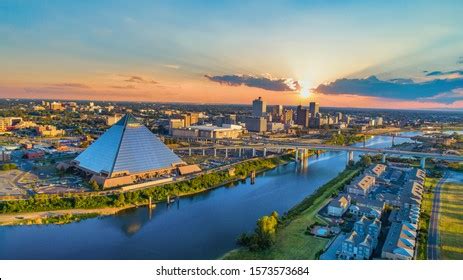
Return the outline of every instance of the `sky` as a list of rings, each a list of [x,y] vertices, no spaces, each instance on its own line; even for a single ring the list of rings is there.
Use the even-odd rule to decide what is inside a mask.
[[[459,1],[250,1],[153,1],[83,0],[79,1],[23,0],[0,0],[0,98],[20,98],[209,103],[247,104],[260,95],[270,104],[297,105],[317,100],[322,106],[339,107],[402,108],[463,108],[463,2]]]

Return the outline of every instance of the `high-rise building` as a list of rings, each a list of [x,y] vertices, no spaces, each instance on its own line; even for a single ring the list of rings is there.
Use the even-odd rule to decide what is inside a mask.
[[[291,124],[293,120],[293,115],[294,113],[292,109],[287,109],[289,110],[285,110],[283,116],[283,123],[286,124]]]
[[[310,102],[309,107],[309,111],[312,117],[315,117],[316,114],[319,113],[319,103],[317,102]]]
[[[301,125],[305,127],[309,127],[309,123],[310,117],[309,109],[303,108],[300,104],[297,108],[296,115],[296,124]]]
[[[265,116],[266,112],[266,102],[261,99],[263,98],[259,97],[258,98],[258,99],[253,100],[252,107],[252,116],[257,117],[261,117]]]
[[[283,105],[276,105],[272,107],[272,115],[276,118],[280,118],[283,114]]]

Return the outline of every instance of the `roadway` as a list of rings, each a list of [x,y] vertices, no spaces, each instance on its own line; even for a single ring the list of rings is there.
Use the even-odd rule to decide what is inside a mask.
[[[442,186],[445,182],[447,178],[447,174],[444,175],[437,184],[434,190],[434,195],[431,214],[429,227],[428,232],[427,257],[428,260],[439,260],[439,224],[440,202],[440,198]]]
[[[253,145],[248,144],[242,145],[216,145],[192,147],[173,148],[174,151],[186,150],[219,149],[227,149],[231,150],[236,149],[259,149],[276,150],[281,149],[285,150],[304,149],[316,150],[339,151],[348,151],[365,153],[382,154],[395,155],[412,156],[422,158],[432,158],[453,161],[463,161],[463,156],[453,155],[449,155],[434,153],[421,152],[405,151],[396,149],[384,148],[371,148],[365,147],[343,146],[303,143],[284,141],[286,142],[271,141],[273,142],[257,143]]]

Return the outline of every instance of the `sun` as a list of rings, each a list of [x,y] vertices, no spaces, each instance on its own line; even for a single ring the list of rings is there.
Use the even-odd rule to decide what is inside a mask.
[[[300,83],[301,85],[301,89],[299,95],[300,97],[304,99],[308,99],[311,95],[310,83],[309,83],[305,81],[301,81]]]

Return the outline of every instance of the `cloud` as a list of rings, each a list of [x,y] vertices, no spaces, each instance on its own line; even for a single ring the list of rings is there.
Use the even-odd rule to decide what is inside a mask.
[[[388,81],[401,84],[406,84],[413,83],[415,82],[411,79],[405,78],[394,78],[396,79],[391,79]]]
[[[205,75],[206,78],[211,81],[230,86],[239,86],[243,85],[249,87],[253,87],[271,91],[299,91],[301,88],[299,82],[292,79],[283,78],[279,78],[275,79],[270,77],[259,77],[248,75],[229,75],[215,76]]]
[[[124,81],[126,82],[135,83],[152,84],[157,84],[158,82],[153,80],[149,80],[144,78],[140,76],[126,76],[129,78]]]
[[[460,56],[457,61],[457,64],[463,64],[463,56]]]
[[[176,70],[182,68],[178,65],[172,64],[164,64],[163,67],[170,68],[170,69],[174,69]]]
[[[80,83],[57,83],[59,84],[54,84],[51,86],[60,87],[77,88],[90,88],[90,86]]]
[[[437,71],[427,72],[426,76],[428,77],[433,76],[437,76],[454,75],[463,75],[463,70],[454,70],[450,71]]]
[[[416,82],[408,80],[406,83],[394,81],[383,81],[374,76],[363,79],[339,79],[328,84],[322,84],[315,88],[315,92],[331,95],[348,94],[361,96],[365,96],[403,100],[421,100],[425,101],[431,99],[437,102],[446,103],[451,103],[462,99],[461,95],[456,94],[450,95],[450,93],[463,88],[463,78],[445,79],[438,79],[422,82]],[[446,97],[441,95],[447,93]]]
[[[111,88],[118,89],[135,89],[137,88],[133,85],[127,85],[123,86],[113,85],[115,86],[110,86]]]

